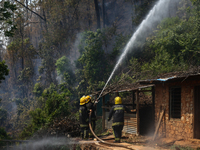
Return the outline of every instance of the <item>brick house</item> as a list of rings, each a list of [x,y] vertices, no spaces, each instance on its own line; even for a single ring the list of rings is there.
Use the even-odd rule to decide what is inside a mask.
[[[170,74],[172,75],[164,78],[145,80],[139,81],[140,84],[154,84],[154,92],[155,122],[155,127],[158,123],[159,118],[162,119],[158,129],[157,136],[160,137],[172,138],[181,139],[200,139],[200,74]],[[164,111],[163,117],[160,117],[163,109]]]

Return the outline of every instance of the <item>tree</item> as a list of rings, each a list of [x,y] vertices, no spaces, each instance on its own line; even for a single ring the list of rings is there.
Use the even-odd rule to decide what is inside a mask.
[[[152,59],[143,65],[143,70],[148,70],[155,75],[162,73],[187,69],[190,66],[196,66],[200,65],[199,57],[200,53],[200,42],[199,38],[200,32],[199,20],[200,16],[198,6],[199,8],[198,1],[193,1],[196,6],[188,6],[188,1],[183,1],[183,7],[179,10],[182,11],[185,9],[184,14],[178,17],[174,17],[165,19],[159,24],[157,29],[152,37],[148,37],[148,42],[146,49],[150,49],[154,54]]]
[[[12,79],[12,83],[10,84],[17,84],[21,87],[23,96],[22,96],[24,99],[25,95],[28,95],[28,92],[32,91],[32,81],[31,81],[34,74],[33,59],[34,59],[36,55],[36,51],[32,44],[30,43],[30,39],[24,39],[23,41],[19,38],[14,40],[7,46],[7,52],[5,56],[6,60],[10,60],[8,62],[9,67],[11,68],[10,75],[10,79]],[[21,71],[19,71],[19,67],[21,63],[20,64],[22,57],[23,59],[23,70],[21,67]],[[22,50],[22,44],[24,48]]]
[[[94,0],[95,7],[96,15],[97,25],[97,29],[100,29],[101,27],[100,20],[100,16],[99,9],[98,0]]]
[[[8,75],[9,72],[8,67],[5,63],[4,59],[1,63],[0,61],[0,82],[1,84],[1,80],[5,80],[5,76]]]
[[[68,84],[68,88],[69,88],[74,85],[75,81],[75,76],[72,69],[72,65],[69,60],[66,56],[64,56],[62,57],[57,60],[55,65],[56,65],[57,74],[60,76],[61,76],[61,83],[66,82],[67,86]]]
[[[15,7],[17,6],[13,4],[12,5],[10,1],[1,1],[0,4],[0,22],[1,20],[0,25],[0,33],[2,33],[2,30],[6,37],[7,36],[13,36],[14,34],[14,30],[16,29],[16,25],[14,24],[12,19],[14,11],[18,8]]]
[[[96,32],[88,31],[84,32],[83,34],[82,41],[79,48],[81,54],[79,59],[78,59],[76,63],[76,67],[78,68],[76,72],[76,78],[79,84],[77,88],[79,92],[79,94],[85,94],[85,90],[86,88],[88,93],[89,92],[94,91],[102,87],[105,83],[104,83],[108,78],[116,62],[116,59],[119,55],[121,50],[125,44],[127,40],[122,34],[116,34],[116,28],[114,27],[110,28],[106,28],[101,31],[99,28]]]

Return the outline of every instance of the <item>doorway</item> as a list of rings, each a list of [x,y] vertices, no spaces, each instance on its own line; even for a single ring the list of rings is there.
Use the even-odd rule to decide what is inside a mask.
[[[199,139],[200,139],[200,116],[199,118],[200,114],[200,108],[199,110],[200,106],[200,86],[195,86],[194,91],[194,138]]]

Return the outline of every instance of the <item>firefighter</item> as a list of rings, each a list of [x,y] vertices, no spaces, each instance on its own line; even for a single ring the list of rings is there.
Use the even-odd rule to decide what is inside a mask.
[[[131,111],[124,105],[122,105],[122,102],[121,97],[116,97],[115,100],[115,104],[111,109],[109,113],[108,121],[110,121],[113,115],[113,121],[112,126],[115,139],[114,143],[120,143],[120,140],[122,135],[122,131],[124,124],[124,111],[129,112],[127,113],[131,113]]]
[[[88,123],[89,123],[88,115],[86,105],[86,100],[84,95],[82,98],[81,96],[80,102],[79,113],[79,117],[81,132],[81,138],[83,139],[87,139],[88,137],[88,131],[89,127]]]
[[[91,119],[91,124],[93,131],[95,130],[96,122],[96,104],[92,102],[91,97],[92,96],[87,95],[86,98],[86,105],[88,113],[89,115],[90,110],[92,110]],[[89,131],[89,138],[93,138],[93,136],[90,130]]]

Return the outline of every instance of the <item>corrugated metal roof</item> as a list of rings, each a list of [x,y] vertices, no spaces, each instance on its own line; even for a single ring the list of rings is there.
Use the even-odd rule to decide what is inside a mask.
[[[155,84],[165,82],[169,82],[173,81],[180,80],[184,81],[185,79],[193,77],[197,77],[200,76],[200,74],[186,74],[188,75],[184,75],[176,76],[178,75],[169,77],[154,79],[150,79],[138,81],[140,84]]]
[[[156,84],[166,82],[170,82],[178,80],[184,81],[189,77],[196,76],[200,76],[200,73],[196,72],[197,73],[179,72],[170,72],[172,73],[168,73],[161,75],[159,75],[159,77],[155,79],[153,79],[141,80],[135,83],[129,84],[130,83],[122,84],[117,84],[109,86],[106,87],[103,92],[101,96],[101,97],[110,93],[115,92],[120,92],[131,91],[148,87],[154,86],[154,84]],[[93,95],[97,95],[101,93],[101,89],[100,91],[95,91],[91,94]],[[143,85],[145,84],[146,86]]]
[[[171,77],[167,78],[163,78],[157,79],[159,81],[167,81],[167,80],[175,78],[176,77]]]

